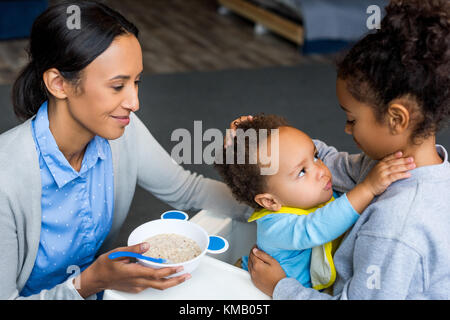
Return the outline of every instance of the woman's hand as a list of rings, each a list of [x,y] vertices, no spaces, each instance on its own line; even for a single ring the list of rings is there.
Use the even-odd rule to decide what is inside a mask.
[[[136,263],[131,263],[129,258],[120,258],[111,260],[107,257],[111,252],[122,251],[130,251],[142,254],[148,250],[148,243],[142,243],[134,246],[120,248],[107,253],[100,256],[92,265],[82,272],[79,279],[75,279],[74,284],[78,280],[79,286],[77,289],[82,297],[85,298],[93,294],[106,289],[111,289],[133,293],[138,293],[150,287],[162,290],[172,287],[181,283],[190,278],[190,274],[186,274],[172,278],[164,278],[183,270],[183,267],[172,267],[157,269],[146,267]]]
[[[232,142],[236,134],[236,129],[238,124],[243,121],[249,121],[253,120],[253,116],[249,115],[247,116],[242,116],[237,119],[233,120],[230,124],[230,130],[227,130],[224,142],[225,149],[226,148],[232,145]]]
[[[280,280],[286,277],[286,275],[284,271],[281,267],[277,260],[273,259],[271,256],[260,250],[259,251],[255,245],[251,251],[249,255],[248,267],[251,278],[255,286],[263,292],[268,295],[272,297],[275,287]]]

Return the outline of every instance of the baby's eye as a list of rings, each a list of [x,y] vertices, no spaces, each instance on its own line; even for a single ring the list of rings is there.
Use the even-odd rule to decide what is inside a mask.
[[[314,155],[314,162],[317,162],[319,160],[318,153],[317,151]]]
[[[349,125],[354,125],[355,121],[356,120],[348,120],[345,122]]]
[[[305,174],[306,173],[304,169],[302,169],[298,175],[299,178],[303,177]]]

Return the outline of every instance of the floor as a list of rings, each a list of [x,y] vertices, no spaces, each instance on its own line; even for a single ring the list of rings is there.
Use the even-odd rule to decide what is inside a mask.
[[[222,15],[218,13],[218,5],[216,0],[109,0],[105,0],[104,3],[120,12],[127,18],[135,23],[140,30],[140,40],[143,50],[145,73],[172,73],[192,71],[206,71],[230,69],[256,68],[272,66],[290,66],[316,61],[327,63],[331,60],[327,57],[321,56],[302,56],[298,46],[276,35],[269,33],[258,35],[254,33],[254,24],[247,20],[232,13]],[[28,39],[0,41],[0,84],[11,84],[23,66],[27,63],[28,58],[26,50]],[[58,0],[50,0],[51,4]]]

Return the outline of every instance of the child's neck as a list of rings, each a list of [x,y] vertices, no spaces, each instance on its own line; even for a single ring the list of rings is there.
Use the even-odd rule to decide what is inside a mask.
[[[414,157],[414,162],[415,160],[416,167],[420,167],[441,164],[443,161],[439,155],[437,151],[435,146],[436,142],[435,135],[423,141],[420,145],[410,145],[406,147],[402,150],[405,157],[411,156]]]

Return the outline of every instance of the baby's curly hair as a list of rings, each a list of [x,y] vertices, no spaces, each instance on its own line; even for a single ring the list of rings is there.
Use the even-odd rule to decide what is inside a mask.
[[[256,209],[262,208],[254,199],[255,195],[263,193],[266,189],[266,181],[265,176],[261,175],[259,163],[252,164],[250,160],[251,143],[250,139],[245,139],[243,150],[245,150],[245,163],[241,164],[238,163],[238,133],[233,139],[233,145],[227,148],[234,148],[230,150],[233,157],[232,161],[227,162],[226,155],[227,151],[224,147],[223,154],[223,159],[216,161],[215,166],[221,176],[232,191],[233,195],[238,201],[246,204]],[[260,114],[253,117],[251,121],[246,120],[239,123],[235,123],[237,131],[244,133],[250,129],[255,130],[257,134],[257,138],[256,145],[259,145],[259,131],[263,129],[267,129],[267,140],[270,137],[271,129],[277,129],[284,126],[289,126],[288,122],[282,117],[275,115],[268,115]]]
[[[369,105],[374,108],[377,119],[381,124],[391,101],[398,98],[406,98],[411,107],[410,112],[419,111],[411,138],[413,142],[417,139],[428,137],[435,134],[446,125],[450,114],[450,1],[446,0],[392,0],[386,8],[386,14],[381,23],[380,29],[367,35],[355,44],[337,65],[338,78],[346,81],[348,89],[355,99]]]

